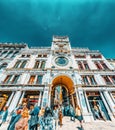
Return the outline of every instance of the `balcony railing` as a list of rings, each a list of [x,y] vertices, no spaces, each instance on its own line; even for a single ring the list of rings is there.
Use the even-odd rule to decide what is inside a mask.
[[[29,83],[29,82],[26,84],[31,85],[42,85],[42,83],[40,82],[35,82]]]
[[[83,82],[83,85],[91,85],[87,82]]]
[[[1,81],[0,84],[1,85],[30,85],[28,86],[33,85],[33,86],[38,85],[42,85],[42,83],[40,82],[36,82],[23,84],[19,81],[15,82],[10,81],[8,82]]]
[[[15,82],[11,81],[7,82],[2,81],[1,80],[0,85],[17,85],[22,83],[19,81]]]
[[[113,85],[112,82],[106,82],[107,85]]]

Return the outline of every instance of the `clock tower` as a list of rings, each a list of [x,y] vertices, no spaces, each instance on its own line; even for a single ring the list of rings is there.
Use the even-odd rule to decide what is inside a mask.
[[[53,36],[52,47],[51,45],[52,59],[52,66],[59,67],[57,68],[62,68],[66,67],[66,68],[70,67],[71,60],[70,55],[71,57],[71,48],[68,36]]]
[[[61,55],[65,54],[69,54],[71,49],[69,40],[68,36],[53,36],[53,40],[51,49],[52,49],[53,54],[63,54]]]

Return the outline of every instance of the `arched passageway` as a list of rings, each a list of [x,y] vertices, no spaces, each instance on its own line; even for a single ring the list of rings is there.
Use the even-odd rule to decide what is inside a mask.
[[[52,83],[51,94],[51,107],[53,107],[55,105],[62,105],[66,107],[67,105],[69,106],[70,104],[75,108],[77,104],[77,100],[76,95],[74,84],[71,78],[65,75],[60,75],[53,79]]]

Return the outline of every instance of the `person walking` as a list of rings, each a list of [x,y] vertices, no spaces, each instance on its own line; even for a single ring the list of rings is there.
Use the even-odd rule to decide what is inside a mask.
[[[8,130],[15,130],[15,125],[21,117],[21,109],[17,109],[19,110],[16,110],[16,114],[13,114],[11,119],[9,123],[9,125],[7,129]]]
[[[79,104],[76,108],[76,118],[79,120],[81,128],[83,127],[82,124],[83,118],[80,107],[79,108]]]
[[[1,121],[0,126],[4,123],[5,123],[8,116],[8,107],[6,105],[3,109],[2,118],[2,123]]]
[[[22,113],[21,111],[21,116],[20,120],[16,123],[15,128],[15,130],[28,130],[28,125],[29,113],[28,109],[26,105],[26,103],[24,103],[23,106]]]
[[[36,106],[30,105],[30,111],[29,115],[31,116],[29,120],[29,130],[37,130],[38,128],[37,129],[38,125],[38,117],[39,111],[39,107],[35,105]]]

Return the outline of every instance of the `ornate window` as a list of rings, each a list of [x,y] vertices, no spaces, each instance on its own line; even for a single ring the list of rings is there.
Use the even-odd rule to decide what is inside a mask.
[[[16,51],[16,53],[15,51],[11,57],[12,58],[14,58],[19,52],[20,51]]]
[[[97,84],[93,75],[86,75],[82,76],[82,78],[85,84],[88,85],[96,85]]]
[[[19,68],[20,64],[21,64],[21,60],[18,60],[14,66],[14,68]]]
[[[12,84],[16,84],[20,76],[21,75],[15,75],[12,80],[11,82]]]
[[[99,54],[91,54],[90,57],[93,58],[101,58],[103,57]]]
[[[107,65],[102,61],[100,62],[103,67],[103,68],[108,70],[109,69]]]
[[[84,66],[86,70],[90,70],[88,63],[85,61],[83,61]]]
[[[76,62],[78,63],[79,70],[84,70],[83,66],[81,62],[81,61]]]
[[[42,81],[43,75],[31,75],[29,80],[28,84],[42,84]]]
[[[105,75],[102,76],[107,85],[111,85],[112,83],[109,78],[109,76]]]
[[[42,81],[43,75],[38,75],[37,77],[36,84],[42,84]]]
[[[27,60],[25,60],[25,62],[24,60],[20,66],[20,68],[24,68],[26,66]]]
[[[102,70],[103,69],[99,62],[97,61],[94,62],[94,63],[98,70]]]
[[[4,70],[7,66],[7,63],[3,63],[0,67],[0,70]]]
[[[40,61],[36,61],[34,67],[34,69],[38,69],[39,67]]]
[[[28,83],[30,84],[34,84],[35,79],[36,75],[31,75]]]
[[[4,81],[3,83],[9,83],[12,77],[12,75],[7,75],[7,76]]]
[[[42,61],[41,64],[40,68],[43,69],[45,68],[45,61]]]

